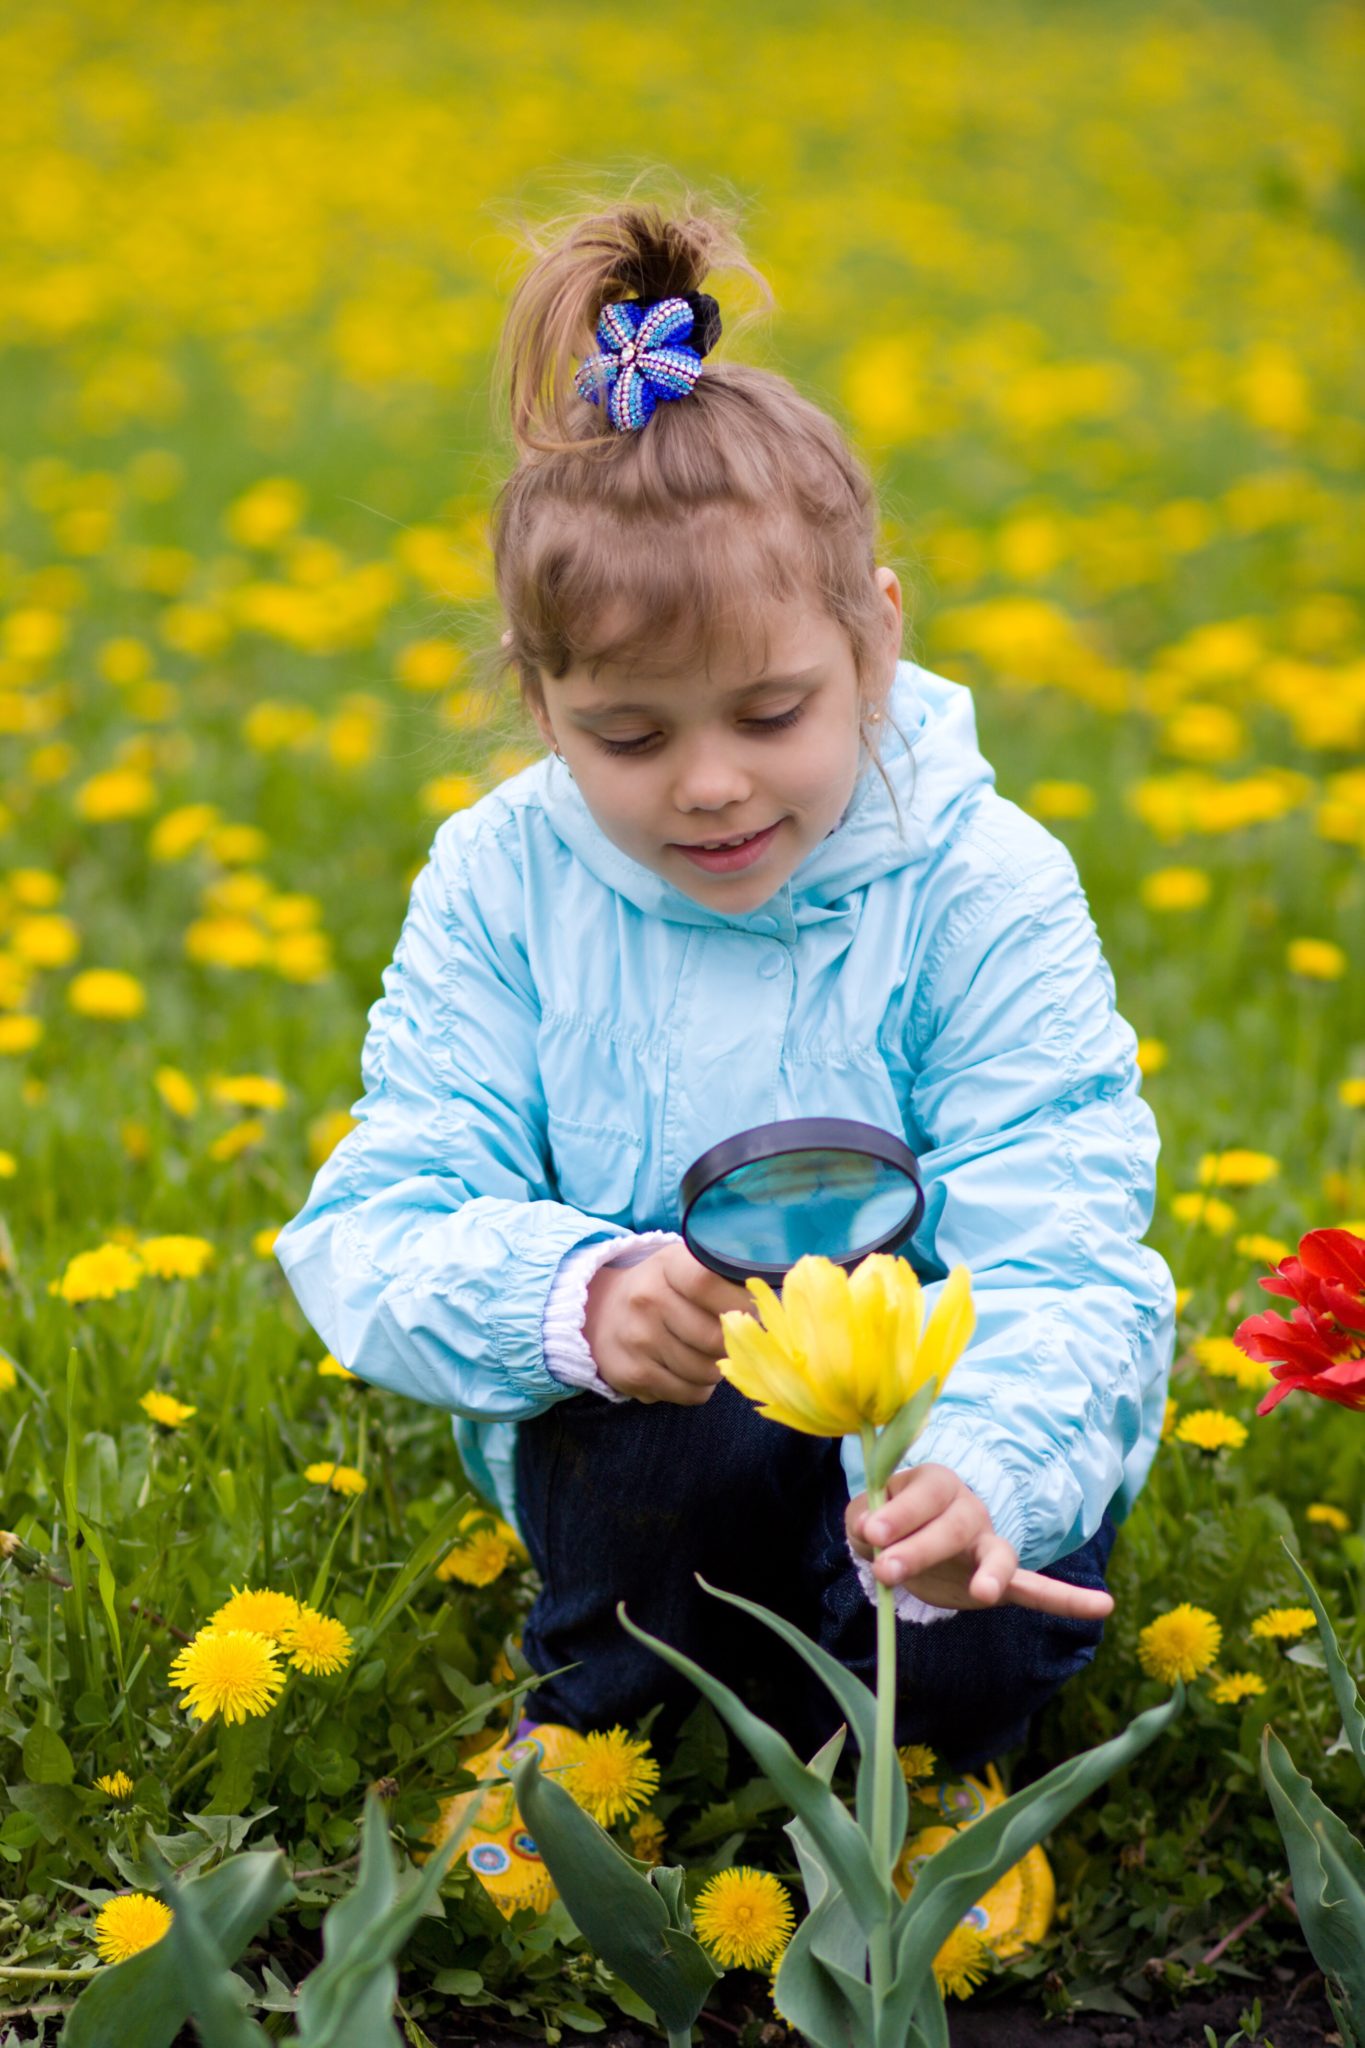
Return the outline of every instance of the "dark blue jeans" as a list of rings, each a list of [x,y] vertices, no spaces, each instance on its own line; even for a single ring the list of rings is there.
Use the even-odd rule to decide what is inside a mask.
[[[765,1419],[725,1381],[700,1407],[608,1401],[592,1393],[578,1394],[519,1426],[516,1467],[519,1519],[542,1584],[523,1631],[524,1655],[539,1674],[575,1665],[534,1688],[526,1714],[589,1730],[635,1721],[661,1702],[655,1737],[667,1741],[698,1697],[689,1682],[620,1626],[615,1607],[622,1599],[632,1620],[720,1677],[809,1756],[843,1719],[829,1694],[800,1658],[761,1624],[701,1590],[693,1575],[761,1603],[794,1622],[868,1684],[875,1685],[875,1608],[862,1589],[846,1543],[844,1513],[849,1496],[836,1441],[806,1436]],[[954,1769],[973,1769],[1026,1739],[1031,1716],[1095,1654],[1103,1626],[1001,1604],[926,1625],[898,1623],[897,1742],[926,1742]],[[1047,1569],[1050,1577],[1101,1587],[1116,1528],[1107,1512],[1093,1539]]]

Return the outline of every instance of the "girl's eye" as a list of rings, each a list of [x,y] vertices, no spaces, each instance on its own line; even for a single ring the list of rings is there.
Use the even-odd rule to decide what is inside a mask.
[[[608,754],[628,757],[641,755],[651,748],[656,735],[650,734],[626,741],[615,741],[601,736],[599,743]],[[746,720],[747,729],[759,732],[768,732],[789,728],[797,722],[802,713],[803,706],[799,704],[785,713],[767,718]]]

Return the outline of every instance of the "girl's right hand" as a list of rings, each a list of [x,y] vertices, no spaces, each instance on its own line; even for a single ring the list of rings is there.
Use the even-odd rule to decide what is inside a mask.
[[[719,1315],[728,1310],[753,1311],[754,1303],[747,1291],[708,1270],[681,1244],[668,1244],[633,1266],[601,1266],[589,1284],[583,1332],[602,1379],[615,1391],[640,1401],[698,1405],[708,1399],[722,1376],[716,1362],[726,1351]]]

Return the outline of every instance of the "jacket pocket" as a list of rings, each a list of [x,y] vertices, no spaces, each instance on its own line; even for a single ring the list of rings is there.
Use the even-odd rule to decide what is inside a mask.
[[[595,1218],[629,1224],[643,1152],[643,1139],[625,1128],[580,1122],[550,1111],[547,1126],[555,1178],[561,1201]]]

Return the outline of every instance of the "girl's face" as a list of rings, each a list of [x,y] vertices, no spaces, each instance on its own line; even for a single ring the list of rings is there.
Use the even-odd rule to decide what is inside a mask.
[[[769,624],[767,666],[750,673],[740,655],[726,652],[708,677],[701,668],[644,680],[618,670],[571,669],[561,678],[542,677],[540,693],[528,699],[546,745],[560,750],[598,827],[625,853],[710,908],[743,914],[769,899],[840,821],[860,769],[860,722],[881,711],[894,677],[902,633],[901,592],[894,571],[877,569],[886,644],[867,692],[860,695],[850,644],[838,623],[818,609],[783,610]]]

